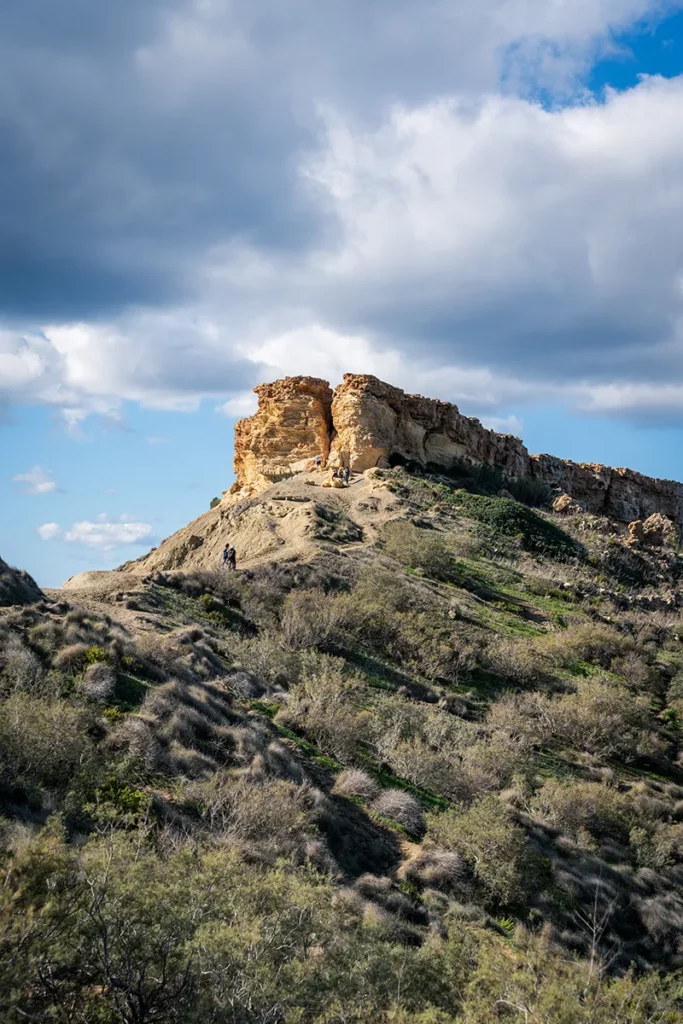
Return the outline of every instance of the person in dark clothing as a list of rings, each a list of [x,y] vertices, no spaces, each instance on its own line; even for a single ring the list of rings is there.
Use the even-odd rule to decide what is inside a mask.
[[[223,550],[222,557],[222,564],[223,568],[227,568],[229,559],[229,544],[226,544]]]
[[[350,475],[350,467],[347,466],[344,472],[344,476],[345,482],[347,486],[349,485]]]
[[[232,571],[236,570],[236,552],[235,548],[231,545],[228,550],[228,568]]]

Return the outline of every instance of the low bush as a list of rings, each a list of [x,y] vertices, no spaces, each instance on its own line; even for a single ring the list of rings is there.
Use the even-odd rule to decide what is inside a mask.
[[[459,508],[469,517],[488,526],[504,536],[519,537],[522,547],[530,552],[558,559],[566,559],[577,555],[580,551],[573,539],[556,525],[519,502],[508,498],[488,497],[461,490],[454,493],[453,499]]]
[[[98,703],[106,703],[110,701],[114,694],[116,687],[116,673],[108,666],[101,663],[94,663],[86,671],[81,686],[81,690],[85,697]]]
[[[623,843],[628,843],[630,830],[635,821],[635,810],[629,798],[615,789],[598,783],[588,782],[563,783],[556,780],[548,780],[534,796],[531,806],[534,813],[557,828],[575,842],[585,845],[586,834],[597,840],[611,839]]]
[[[523,904],[527,898],[532,884],[533,860],[526,836],[520,826],[515,823],[509,810],[495,796],[485,796],[476,801],[470,809],[454,808],[442,813],[429,815],[427,836],[435,845],[459,854],[470,866],[484,898],[491,906]]]
[[[93,744],[88,734],[91,718],[84,710],[75,708],[65,701],[44,699],[17,691],[0,705],[0,776],[6,784],[32,785],[60,788],[72,781],[75,772],[86,767],[94,754]]]
[[[367,801],[371,801],[378,793],[379,787],[375,780],[363,770],[353,768],[342,771],[337,777],[332,791],[341,796],[353,796],[360,797]]]
[[[286,706],[278,713],[277,721],[285,725],[291,725],[309,735],[325,753],[330,753],[343,762],[352,760],[366,732],[366,720],[354,706],[350,698],[355,690],[361,685],[360,681],[345,674],[343,660],[318,656],[303,664],[300,681],[292,688]]]
[[[322,648],[332,637],[341,613],[341,609],[335,597],[319,591],[297,590],[287,595],[283,605],[280,625],[283,646],[288,650],[299,650],[311,648]]]
[[[429,577],[447,582],[458,577],[458,565],[455,548],[451,537],[433,530],[419,529],[409,522],[389,522],[382,531],[382,547],[387,554],[401,563],[413,569],[420,569]]]
[[[655,758],[666,754],[670,744],[656,729],[651,713],[649,695],[636,695],[624,687],[602,678],[590,678],[577,681],[577,692],[553,700],[549,708],[554,724],[554,732],[575,748],[589,752],[604,760],[615,756],[627,763],[641,757]]]
[[[424,833],[426,825],[425,815],[417,800],[404,790],[394,789],[387,789],[380,792],[370,805],[370,809],[381,817],[392,819],[402,825],[410,835],[419,837]]]

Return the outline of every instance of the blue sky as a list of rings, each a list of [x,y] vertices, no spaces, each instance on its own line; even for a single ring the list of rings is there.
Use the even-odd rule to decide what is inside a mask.
[[[68,0],[57,9],[49,0],[11,0],[0,9],[0,185],[5,200],[0,215],[0,555],[51,587],[83,569],[108,568],[137,556],[203,511],[232,481],[232,431],[236,417],[250,410],[253,384],[290,373],[313,373],[337,383],[343,372],[371,372],[405,388],[453,401],[493,426],[521,433],[530,449],[577,459],[629,466],[654,475],[683,479],[683,3],[650,4],[645,0],[586,0],[550,5],[544,0],[482,0],[476,7],[451,0],[379,0],[371,9],[359,0],[289,0],[276,10],[265,0],[152,0],[143,6],[128,0],[109,8]]]

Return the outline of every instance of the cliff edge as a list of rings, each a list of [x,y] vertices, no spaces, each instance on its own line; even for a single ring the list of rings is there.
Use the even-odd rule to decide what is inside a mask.
[[[449,471],[461,465],[483,465],[499,470],[506,479],[527,479],[544,483],[558,493],[568,494],[587,511],[627,523],[661,513],[683,528],[683,483],[651,478],[632,470],[564,460],[547,454],[531,455],[520,438],[486,429],[477,418],[463,416],[454,404],[407,393],[370,375],[345,374],[342,383],[333,391],[325,380],[308,377],[290,377],[254,388],[260,402],[256,414],[236,424],[234,466],[237,479],[231,493],[250,498],[280,480],[312,467],[316,455],[329,467],[348,466],[357,474],[371,468],[411,463],[433,471]]]

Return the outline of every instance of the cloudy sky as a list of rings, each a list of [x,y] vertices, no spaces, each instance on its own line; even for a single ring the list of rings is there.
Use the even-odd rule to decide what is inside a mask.
[[[232,425],[250,407],[253,384],[290,373],[310,372],[338,382],[344,371],[372,372],[410,390],[455,401],[488,424],[522,434],[530,447],[578,459],[625,464],[658,475],[683,479],[683,0],[324,0],[123,0],[107,5],[82,0],[3,0],[0,14],[0,554],[50,586],[83,569],[109,567],[139,554],[199,513],[231,482]]]

